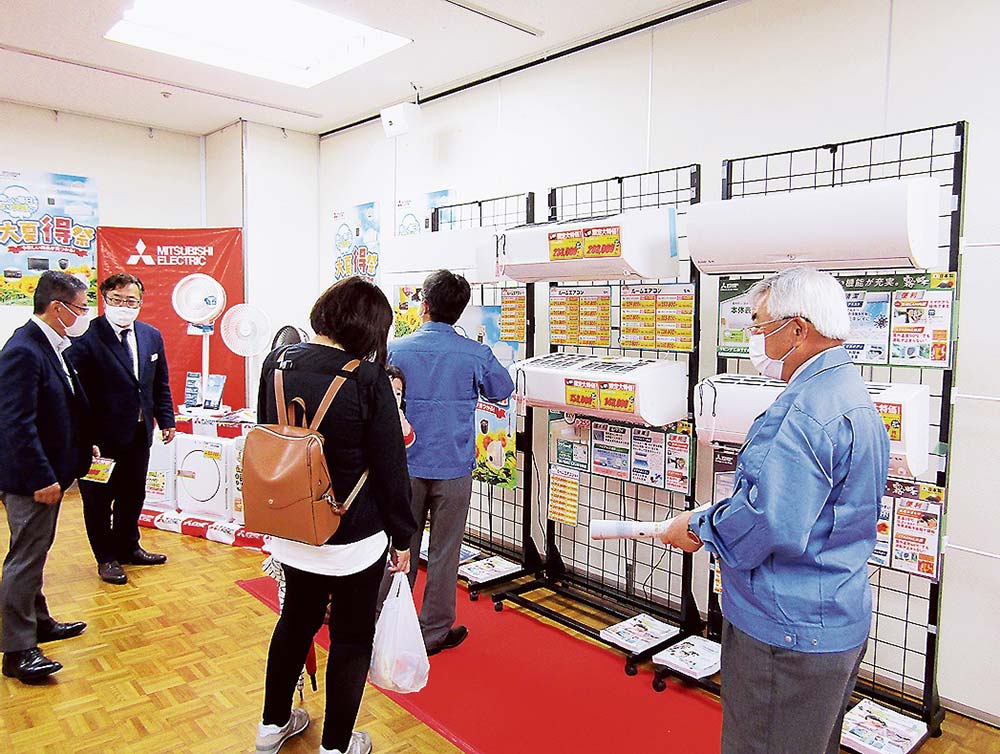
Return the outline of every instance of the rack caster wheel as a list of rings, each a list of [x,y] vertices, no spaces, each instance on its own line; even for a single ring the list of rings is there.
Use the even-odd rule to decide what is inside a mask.
[[[474,602],[478,601],[480,595],[478,591],[470,591],[469,593],[469,597],[470,601]]]
[[[665,691],[667,686],[666,682],[663,678],[657,677],[653,679],[652,686],[655,692],[661,692]]]
[[[495,612],[499,613],[503,611],[503,602],[501,601],[497,601],[496,603],[495,601],[493,606]]]
[[[628,676],[634,676],[638,674],[638,669],[636,665],[632,663],[627,662],[625,666],[625,674]]]

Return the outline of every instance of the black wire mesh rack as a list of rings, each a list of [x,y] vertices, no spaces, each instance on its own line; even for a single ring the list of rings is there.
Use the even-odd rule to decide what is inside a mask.
[[[691,591],[692,557],[649,541],[621,540],[592,541],[587,527],[591,519],[663,520],[693,505],[694,477],[691,465],[691,494],[687,495],[581,472],[578,526],[543,521],[544,506],[536,506],[540,524],[546,532],[546,572],[543,578],[493,596],[498,610],[506,599],[602,642],[599,630],[550,609],[528,596],[532,591],[545,590],[622,619],[642,612],[683,627],[687,634],[702,627]],[[552,188],[548,195],[549,222],[601,217],[633,209],[673,207],[677,210],[680,269],[677,279],[636,282],[632,285],[682,282],[693,283],[695,298],[695,345],[691,353],[620,347],[622,290],[629,284],[620,280],[579,282],[580,286],[603,286],[611,289],[611,339],[609,347],[549,346],[551,352],[677,360],[686,363],[689,381],[698,381],[699,274],[686,259],[686,237],[683,231],[686,208],[700,199],[700,165],[685,166]],[[625,670],[630,676],[637,672],[636,665],[657,651],[661,646],[626,657]],[[547,446],[544,457],[533,458],[534,465],[549,468]]]
[[[967,152],[968,123],[962,122],[769,154],[726,160],[723,164],[723,199],[730,199],[774,193],[930,175],[938,180],[941,192],[939,245],[944,261],[940,270],[957,273],[962,222],[965,161]],[[936,676],[940,582],[879,566],[869,566],[873,597],[873,617],[867,652],[855,690],[856,697],[867,697],[921,719],[928,725],[928,736],[939,736],[944,713],[939,700]],[[918,479],[946,488],[953,369],[889,366],[859,366],[865,381],[928,384],[931,396],[930,429],[932,438],[929,469]],[[721,613],[710,573],[708,636],[717,640],[721,633]],[[718,372],[756,374],[747,359],[718,357]],[[883,275],[890,271],[859,270],[851,274]],[[700,684],[717,691],[717,681],[711,680]],[[951,352],[958,336],[953,328]],[[958,310],[957,292],[952,310]]]

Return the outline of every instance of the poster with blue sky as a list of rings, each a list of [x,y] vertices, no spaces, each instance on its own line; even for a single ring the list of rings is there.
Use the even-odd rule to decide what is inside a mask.
[[[337,211],[333,213],[335,228],[334,245],[335,267],[335,281],[357,275],[376,281],[378,276],[380,249],[380,225],[378,207],[376,201],[356,205],[347,211]]]

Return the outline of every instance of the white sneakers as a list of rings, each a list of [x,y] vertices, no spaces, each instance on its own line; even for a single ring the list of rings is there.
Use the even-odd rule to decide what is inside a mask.
[[[290,738],[301,733],[308,727],[310,720],[308,712],[300,708],[292,709],[289,721],[282,727],[260,724],[257,732],[255,754],[276,754],[283,744]]]
[[[370,737],[367,733],[355,731],[352,735],[349,747],[345,752],[341,752],[335,749],[320,748],[320,754],[369,754],[373,751]]]

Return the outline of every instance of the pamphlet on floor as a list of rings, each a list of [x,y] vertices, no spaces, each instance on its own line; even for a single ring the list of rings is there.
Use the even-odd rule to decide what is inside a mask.
[[[681,674],[696,679],[706,678],[719,672],[721,667],[721,644],[699,636],[691,636],[652,656],[653,664],[664,666]]]
[[[915,749],[927,734],[927,727],[922,721],[906,716],[868,699],[863,699],[847,713],[844,719],[841,743],[845,747],[863,754],[907,754]]]
[[[601,638],[633,653],[642,652],[658,644],[679,634],[679,628],[669,625],[646,614],[640,614],[604,629],[600,633]]]
[[[459,567],[459,576],[465,578],[472,584],[482,583],[508,575],[522,568],[519,564],[499,556],[493,556],[482,560],[467,563]]]

